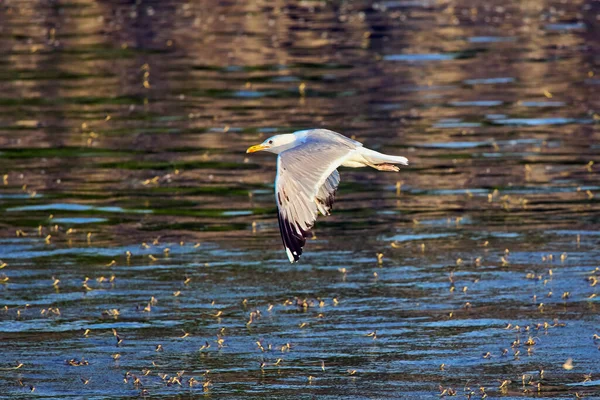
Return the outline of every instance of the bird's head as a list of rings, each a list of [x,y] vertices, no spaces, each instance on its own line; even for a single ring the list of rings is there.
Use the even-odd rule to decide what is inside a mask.
[[[293,134],[279,134],[271,137],[267,139],[262,143],[257,145],[252,146],[246,150],[247,153],[253,153],[259,151],[267,151],[273,153],[278,154],[296,145],[296,136]]]

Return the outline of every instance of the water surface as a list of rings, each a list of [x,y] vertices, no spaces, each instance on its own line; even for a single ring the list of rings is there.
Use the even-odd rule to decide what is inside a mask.
[[[0,391],[15,398],[354,398],[434,398],[456,396],[476,398],[565,398],[600,396],[598,296],[600,219],[598,55],[599,3],[591,1],[396,1],[188,2],[175,0],[132,2],[69,0],[56,2],[21,0],[0,3],[0,281]],[[272,191],[276,159],[270,154],[245,155],[245,149],[273,134],[323,126],[356,138],[372,149],[408,157],[412,164],[398,174],[344,169],[333,215],[319,220],[300,264],[290,265],[280,243]]]

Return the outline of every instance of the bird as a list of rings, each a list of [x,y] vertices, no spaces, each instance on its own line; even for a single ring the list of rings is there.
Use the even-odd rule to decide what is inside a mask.
[[[277,154],[277,172],[275,182],[275,192],[278,214],[278,221],[284,248],[291,263],[297,262],[302,254],[306,241],[319,213],[323,215],[330,215],[340,178],[337,168],[341,166],[354,168],[371,167],[381,171],[400,171],[395,164],[408,165],[408,158],[383,154],[365,147],[359,142],[336,132],[326,129],[309,129],[286,134],[281,134],[270,137],[260,144],[249,147],[245,153],[264,151]]]

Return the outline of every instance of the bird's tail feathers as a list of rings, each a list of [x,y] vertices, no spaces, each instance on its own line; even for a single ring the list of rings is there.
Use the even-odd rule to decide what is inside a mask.
[[[401,156],[394,156],[380,153],[363,147],[361,150],[361,154],[370,164],[375,165],[387,163],[388,164],[395,164],[408,165],[408,158]]]

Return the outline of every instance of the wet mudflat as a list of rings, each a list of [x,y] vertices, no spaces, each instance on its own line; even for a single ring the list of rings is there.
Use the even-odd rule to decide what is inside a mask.
[[[477,398],[568,398],[600,396],[598,291],[600,275],[600,69],[600,5],[592,1],[507,1],[207,2],[64,1],[6,1],[0,4],[0,334],[0,393],[11,398],[434,398],[455,396]],[[275,157],[268,154],[245,155],[245,149],[272,134],[323,126],[356,138],[372,149],[408,157],[412,164],[397,174],[341,168],[342,181],[332,217],[320,218],[300,264],[289,265],[279,237],[273,193]]]

